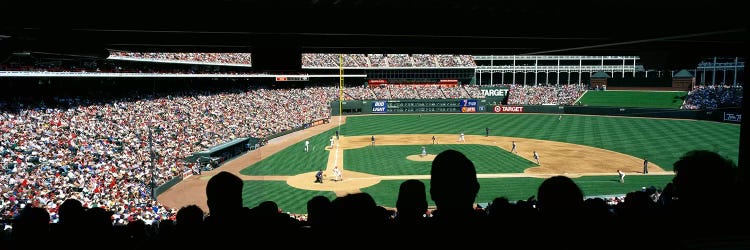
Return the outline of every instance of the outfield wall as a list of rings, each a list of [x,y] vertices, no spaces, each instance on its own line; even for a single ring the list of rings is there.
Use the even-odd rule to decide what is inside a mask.
[[[339,115],[339,109],[344,115],[363,114],[398,114],[421,113],[479,113],[484,112],[488,104],[486,99],[467,98],[465,99],[402,99],[380,100],[350,100],[341,102],[335,101],[330,103],[333,116]]]
[[[737,108],[710,110],[688,110],[661,108],[621,107],[589,106],[545,105],[494,105],[484,99],[427,99],[425,100],[355,100],[343,101],[340,106],[338,101],[331,102],[332,115],[339,115],[339,109],[345,115],[370,114],[399,114],[422,113],[535,113],[566,114],[621,116],[663,118],[707,120],[723,122],[737,122],[736,115],[729,119],[727,114],[741,114],[741,109]]]
[[[708,120],[722,122],[737,122],[731,119],[727,119],[727,114],[741,114],[741,109],[737,108],[730,109],[710,110],[688,110],[655,108],[641,108],[619,107],[604,107],[547,105],[515,106],[509,105],[501,106],[495,105],[484,109],[496,113],[543,113],[566,114],[596,115],[615,116],[645,117],[658,118],[690,119],[699,120]]]

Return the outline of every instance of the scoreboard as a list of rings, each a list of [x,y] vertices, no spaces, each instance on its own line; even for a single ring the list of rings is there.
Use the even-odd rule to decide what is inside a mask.
[[[463,99],[459,101],[459,105],[462,113],[475,113],[477,112],[478,102],[476,99]]]
[[[309,80],[309,76],[301,75],[297,76],[276,76],[275,78],[277,82],[280,81],[307,81]]]

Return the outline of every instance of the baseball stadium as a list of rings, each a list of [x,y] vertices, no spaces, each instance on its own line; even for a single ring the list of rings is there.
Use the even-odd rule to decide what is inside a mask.
[[[750,216],[738,206],[722,204],[737,202],[744,194],[742,123],[745,61],[735,40],[719,43],[700,38],[746,35],[745,28],[621,42],[620,37],[554,36],[531,39],[519,30],[509,30],[508,36],[367,34],[250,32],[209,29],[186,33],[151,27],[136,31],[116,28],[73,28],[70,37],[49,45],[60,32],[9,24],[0,28],[0,186],[0,247],[17,250],[34,241],[46,248],[82,235],[107,242],[123,242],[121,249],[197,247],[196,238],[211,242],[245,242],[249,237],[282,236],[299,239],[290,245],[331,233],[355,240],[365,230],[390,232],[392,239],[433,236],[431,247],[454,241],[456,231],[476,233],[476,245],[500,235],[518,243],[540,237],[539,247],[584,248],[605,245],[613,234],[617,239],[642,237],[642,232],[627,229],[668,227],[667,237],[650,246],[678,248],[749,247],[750,235],[725,228],[750,221]],[[686,49],[665,48],[657,43],[689,43],[700,52],[675,56]],[[509,42],[488,50],[492,40]],[[641,240],[622,244],[627,249],[645,241]],[[343,36],[356,45],[340,45]],[[661,53],[675,55],[664,61]]]

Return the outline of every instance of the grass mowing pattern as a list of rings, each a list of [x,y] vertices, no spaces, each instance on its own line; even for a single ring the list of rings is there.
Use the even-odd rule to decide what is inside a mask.
[[[413,161],[405,158],[410,155],[417,155],[421,153],[421,145],[384,146],[377,146],[354,149],[349,149],[344,151],[344,166],[346,166],[346,170],[355,171],[379,175],[430,175],[431,161]],[[429,144],[424,146],[426,146],[428,154],[436,154],[449,149],[453,149],[465,153],[468,158],[474,162],[477,173],[522,173],[524,169],[538,165],[523,158],[495,146],[471,144],[439,144],[435,145]]]
[[[670,108],[679,109],[688,92],[682,91],[667,92],[665,91],[658,92],[640,91],[589,91],[579,100],[579,104],[590,106],[605,106],[628,107],[662,108]]]
[[[687,151],[698,149],[712,150],[736,162],[738,158],[740,125],[691,120],[648,119],[642,118],[591,116],[580,116],[576,115],[566,116],[559,122],[557,115],[535,114],[423,114],[421,118],[417,115],[377,115],[348,117],[341,130],[343,135],[402,134],[456,134],[456,139],[461,131],[467,134],[484,135],[486,126],[491,128],[490,135],[528,138],[573,143],[606,149],[646,159],[668,170],[672,170],[672,164]]]
[[[581,189],[585,196],[593,196],[613,194],[624,194],[635,191],[641,190],[641,187],[647,187],[654,186],[659,189],[663,188],[674,176],[669,176],[629,175],[625,177],[625,183],[619,183],[619,177],[614,176],[589,176],[572,179]],[[504,196],[511,201],[524,200],[536,195],[538,188],[544,180],[540,178],[498,178],[494,179],[479,179],[480,189],[475,202],[480,203],[489,203],[495,198]],[[389,207],[395,207],[396,201],[398,197],[399,186],[405,180],[385,180],[376,185],[361,190],[373,196],[378,205]],[[435,206],[429,193],[430,184],[430,180],[420,180],[425,184],[427,197],[429,206]]]
[[[332,129],[309,138],[310,142],[310,152],[304,153],[304,140],[280,151],[275,154],[256,163],[240,171],[241,174],[248,175],[293,175],[325,169],[328,161],[329,151],[324,148],[330,145],[330,138],[336,129]]]
[[[243,194],[243,206],[252,208],[264,201],[273,201],[277,203],[279,207],[285,212],[289,212],[302,214],[307,213],[306,207],[306,203],[315,196],[320,195],[325,196],[332,200],[336,198],[335,193],[328,191],[315,191],[298,189],[288,186],[285,181],[244,181]]]
[[[740,127],[736,125],[702,121],[590,116],[565,116],[562,121],[557,121],[557,115],[533,114],[423,114],[421,118],[417,115],[381,115],[348,117],[346,124],[341,127],[343,135],[406,134],[458,134],[463,131],[467,134],[484,135],[484,127],[490,127],[492,136],[506,136],[558,141],[598,147],[640,157],[648,157],[650,161],[670,170],[679,156],[692,149],[706,149],[714,151],[736,162],[738,156]],[[288,186],[284,181],[246,181],[243,195],[245,206],[253,207],[266,200],[274,200],[285,211],[296,213],[306,213],[306,201],[317,195],[324,195],[330,199],[336,198],[333,192],[301,190]],[[611,176],[592,176],[573,179],[587,196],[615,194],[623,194],[651,186],[663,188],[673,176],[628,175],[624,184],[619,183],[615,174]],[[480,203],[491,202],[494,198],[504,196],[511,200],[525,199],[535,194],[543,179],[531,178],[499,178],[495,179],[479,179],[481,187],[476,202]],[[288,167],[288,162],[299,161],[304,156],[303,141],[266,159],[279,158],[274,160],[278,165],[266,163],[261,167],[257,165],[240,172],[244,174],[279,174],[287,171],[290,175],[318,170],[314,168],[304,170],[302,166]],[[361,190],[373,196],[378,204],[394,208],[401,180],[389,180]],[[311,146],[328,145],[332,130],[311,138]],[[319,161],[320,167],[325,165],[329,151],[322,151]],[[417,154],[422,147],[409,146],[411,154]],[[422,180],[427,186],[429,205],[434,205],[429,197],[429,180]]]

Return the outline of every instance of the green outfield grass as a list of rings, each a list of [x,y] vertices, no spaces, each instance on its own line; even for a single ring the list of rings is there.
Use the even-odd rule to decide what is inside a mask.
[[[687,94],[685,91],[628,91],[589,91],[580,99],[578,104],[590,106],[605,106],[628,107],[662,108],[672,108],[679,109]]]
[[[362,172],[378,175],[430,175],[431,161],[413,161],[405,158],[410,155],[418,155],[421,151],[421,146],[417,145],[405,145],[401,146],[381,146],[367,147],[356,149],[344,150],[344,164],[347,170]],[[468,158],[472,160],[478,173],[522,173],[524,169],[538,165],[523,158],[495,146],[471,144],[440,144],[434,145],[430,144],[426,146],[428,153],[435,154],[450,149],[458,150],[465,153]]]
[[[672,170],[672,164],[685,152],[697,149],[705,149],[714,151],[736,162],[739,152],[739,125],[704,121],[688,120],[654,119],[622,117],[588,116],[569,115],[558,121],[558,115],[536,114],[423,114],[421,118],[417,115],[379,115],[348,117],[341,130],[343,135],[404,134],[458,134],[462,131],[467,134],[484,135],[486,127],[492,128],[489,135],[527,138],[556,141],[578,144],[606,149],[646,159],[668,170]]]
[[[712,150],[736,162],[739,152],[739,125],[703,121],[571,115],[558,122],[557,115],[537,114],[424,114],[420,115],[380,115],[347,117],[347,123],[341,126],[341,134],[345,136],[388,134],[465,134],[484,135],[486,127],[491,127],[491,136],[505,136],[557,141],[591,146],[611,150],[641,158],[645,157],[667,170],[671,170],[674,162],[687,151],[698,149]],[[381,175],[429,174],[429,163],[408,161],[405,156],[420,153],[421,146],[377,146],[343,151],[346,169]],[[303,143],[298,143],[242,171],[241,174],[264,175],[292,175],[314,171],[326,164],[329,151],[303,153]],[[306,202],[315,195],[323,193],[332,198],[334,193],[299,190],[279,181],[254,181],[246,183],[264,183],[245,188],[246,205],[258,204],[264,200],[274,200],[286,211],[303,213]],[[520,172],[527,167],[525,159],[503,156],[508,153],[497,147],[466,144],[440,146],[453,147],[467,154],[481,173],[495,172],[499,173]],[[575,179],[586,195],[622,194],[639,189],[643,186],[662,187],[673,177],[628,175],[625,184],[618,183],[615,174],[603,177],[584,177]],[[502,178],[498,179],[479,179],[482,186],[476,202],[489,202],[496,197],[505,196],[511,200],[525,199],[534,194],[543,179],[529,178]],[[379,204],[389,206],[395,202],[400,181],[384,181],[379,184],[363,189],[374,197]],[[326,146],[333,130],[311,138],[311,145]],[[428,148],[428,153],[436,153],[443,148]],[[503,164],[489,164],[493,159]],[[502,169],[492,169],[501,165]]]

